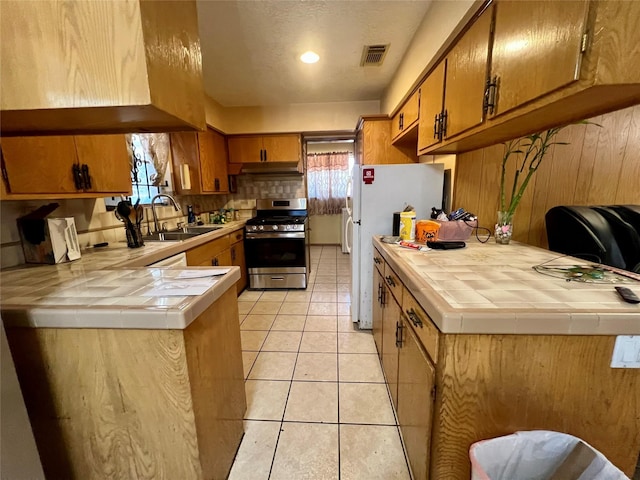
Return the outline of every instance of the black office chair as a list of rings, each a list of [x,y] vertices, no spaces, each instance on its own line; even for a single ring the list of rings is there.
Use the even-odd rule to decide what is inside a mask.
[[[557,206],[550,209],[545,216],[547,235],[550,250],[584,259],[590,261],[598,261],[603,264],[627,270],[627,264],[616,240],[612,228],[604,217],[598,212],[587,206]]]
[[[616,241],[621,252],[626,266],[624,269],[635,272],[640,272],[640,207],[637,212],[625,207],[591,207],[605,218],[612,230]],[[638,227],[636,228],[624,218],[626,217],[633,220],[634,213],[637,218]]]

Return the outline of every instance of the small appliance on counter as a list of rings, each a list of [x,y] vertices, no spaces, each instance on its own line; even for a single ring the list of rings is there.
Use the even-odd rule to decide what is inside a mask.
[[[74,218],[70,217],[58,218],[46,218],[60,205],[56,203],[51,203],[37,209],[30,213],[17,219],[18,228],[21,240],[26,263],[58,264],[79,259],[81,255]]]

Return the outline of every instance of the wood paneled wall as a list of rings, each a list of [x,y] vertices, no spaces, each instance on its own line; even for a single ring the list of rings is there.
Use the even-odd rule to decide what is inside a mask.
[[[514,240],[548,248],[544,218],[545,213],[555,205],[569,205],[640,204],[640,104],[632,107],[589,119],[602,127],[594,125],[571,125],[560,132],[556,138],[560,142],[568,142],[570,145],[556,145],[552,147],[528,186],[514,217]],[[478,215],[480,225],[493,230],[498,208],[500,169],[504,146],[500,144],[459,155],[457,161],[454,201],[454,209],[462,207]],[[507,174],[507,186],[513,178],[514,166]]]

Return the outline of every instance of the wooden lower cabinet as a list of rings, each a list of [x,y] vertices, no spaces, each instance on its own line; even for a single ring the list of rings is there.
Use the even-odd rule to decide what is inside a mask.
[[[243,435],[243,419],[246,407],[236,291],[231,287],[184,330],[105,328],[7,328],[7,334],[18,377],[46,478],[63,479],[170,479],[193,480],[227,478]]]
[[[379,357],[382,358],[383,344],[382,332],[383,332],[382,326],[385,297],[389,295],[386,291],[384,280],[378,269],[374,267],[373,270],[373,291],[376,292],[376,297],[373,302],[372,319],[372,331],[378,354]]]
[[[616,337],[611,335],[532,335],[448,334],[440,332],[406,287],[402,283],[402,310],[389,285],[385,287],[386,296],[382,316],[382,364],[397,415],[408,459],[415,479],[444,479],[461,480],[470,478],[469,448],[474,442],[511,434],[517,431],[541,429],[569,433],[588,442],[628,476],[632,478],[640,449],[640,407],[634,396],[640,389],[640,375],[637,369],[610,368],[610,363]],[[400,331],[396,348],[396,336],[398,324]]]
[[[398,386],[397,415],[402,434],[405,447],[414,478],[422,480],[428,478],[431,441],[432,420],[435,395],[435,368],[424,351],[415,333],[404,315],[402,315],[400,332],[401,340],[398,350]]]
[[[398,392],[397,388],[398,378],[398,351],[396,346],[398,329],[401,316],[401,308],[385,284],[384,289],[384,307],[382,313],[382,364],[389,390],[391,394],[393,405],[397,410],[398,402]]]
[[[238,296],[246,288],[248,279],[247,278],[247,273],[244,249],[244,245],[243,241],[239,241],[239,242],[232,244],[230,248],[231,265],[239,267],[241,276],[240,280],[236,283]]]
[[[243,241],[244,237],[242,229],[229,234],[199,246],[191,249],[186,252],[188,266],[236,266],[240,267],[241,278],[237,283],[237,291],[238,295],[247,287],[247,275]]]

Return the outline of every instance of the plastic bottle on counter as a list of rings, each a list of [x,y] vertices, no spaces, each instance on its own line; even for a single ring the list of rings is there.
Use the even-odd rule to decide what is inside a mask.
[[[196,223],[196,217],[193,210],[193,206],[191,205],[187,205],[187,221],[189,224],[193,224]]]

